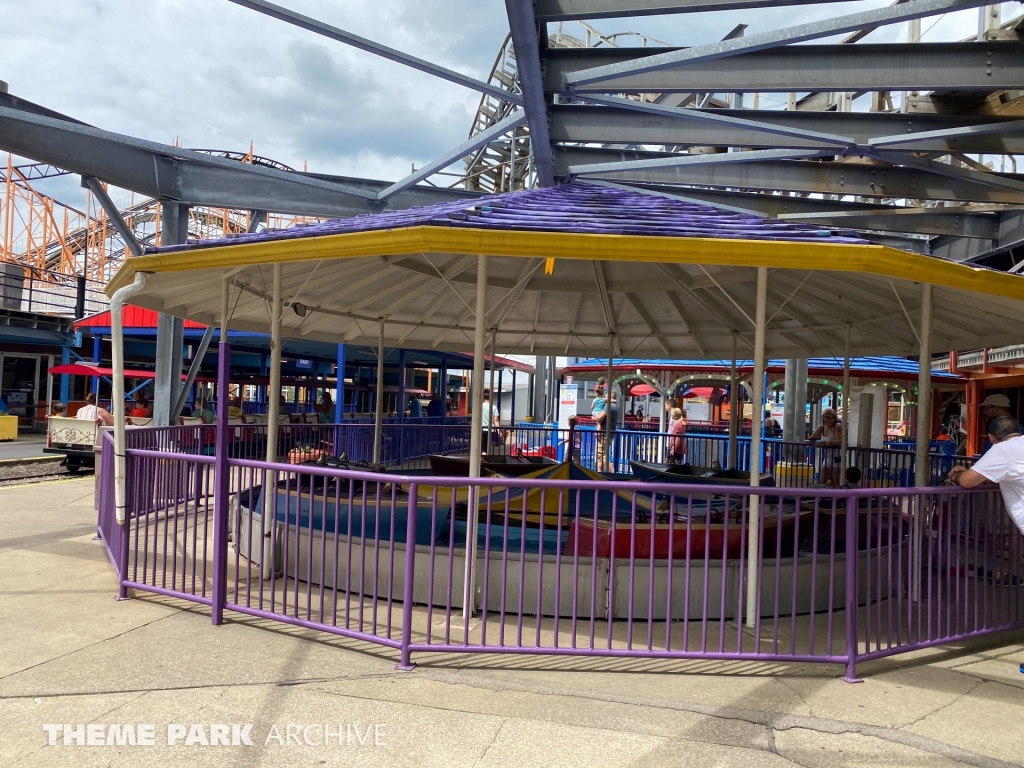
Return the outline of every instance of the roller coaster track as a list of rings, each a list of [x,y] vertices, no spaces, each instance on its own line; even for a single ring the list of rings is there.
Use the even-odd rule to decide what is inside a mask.
[[[525,125],[485,146],[465,159],[466,167],[462,177],[450,186],[491,193],[496,193],[534,187],[536,182],[531,155],[529,129]],[[583,31],[583,39],[566,33],[561,22],[548,39],[548,48],[619,47],[621,41],[635,42],[645,47],[648,43],[669,45],[661,41],[635,32],[622,32],[606,35],[584,22],[575,22]],[[514,48],[509,34],[500,48],[488,79],[489,83],[512,94],[521,94]],[[507,117],[516,108],[514,104],[485,93],[481,98],[469,132],[471,138]],[[662,94],[645,94],[644,98],[661,101]],[[622,94],[630,98],[638,98],[634,95]]]

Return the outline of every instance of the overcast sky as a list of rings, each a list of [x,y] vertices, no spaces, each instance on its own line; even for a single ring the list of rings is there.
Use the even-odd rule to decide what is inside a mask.
[[[0,0],[0,80],[8,81],[10,92],[109,130],[188,147],[247,150],[251,140],[257,153],[300,168],[393,180],[465,140],[479,95],[220,0]],[[508,30],[502,0],[279,0],[288,7],[385,44],[484,79]],[[680,46],[717,40],[739,22],[750,24],[747,34],[887,4],[891,0],[866,0],[829,5],[594,22],[602,32],[637,31]],[[977,10],[924,20],[925,40],[958,39],[977,30]],[[868,38],[872,41],[906,39],[906,25],[885,28]],[[1004,3],[1004,18],[1020,12],[1018,3]],[[582,36],[579,25],[566,24],[566,32]]]

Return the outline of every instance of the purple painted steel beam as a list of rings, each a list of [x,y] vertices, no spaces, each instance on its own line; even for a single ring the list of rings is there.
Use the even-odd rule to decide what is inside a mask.
[[[548,124],[548,117],[544,93],[539,48],[538,27],[531,0],[505,0],[507,14],[516,57],[518,77],[522,90],[531,138],[531,146],[540,187],[554,187],[553,163]]]

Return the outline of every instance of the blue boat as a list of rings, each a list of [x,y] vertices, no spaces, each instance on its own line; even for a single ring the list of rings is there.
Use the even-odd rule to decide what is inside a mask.
[[[553,555],[564,550],[564,546],[569,537],[569,527],[564,525],[560,532],[555,528],[546,528],[542,531],[536,527],[524,527],[509,523],[507,550],[510,554],[536,554]],[[486,549],[499,558],[505,546],[505,530],[503,522],[492,521],[489,527],[483,522],[478,523],[477,548],[481,555]],[[454,546],[457,550],[466,546],[468,521],[455,519]],[[447,548],[448,544],[451,539],[451,530],[447,521],[438,539],[438,546]]]
[[[382,494],[379,505],[375,492],[368,491],[364,500],[360,489],[352,493],[350,514],[348,491],[343,489],[339,495],[330,484],[325,491],[322,485],[311,491],[307,485],[299,490],[282,482],[278,486],[275,518],[278,523],[292,525],[329,535],[351,536],[371,540],[379,538],[382,542],[406,543],[409,508],[408,496],[397,494],[393,504],[390,492]],[[449,514],[448,508],[440,506],[435,508],[421,501],[415,509],[415,545],[428,545],[439,535]],[[266,501],[265,489],[261,486],[251,493],[257,500],[253,511],[262,515]]]

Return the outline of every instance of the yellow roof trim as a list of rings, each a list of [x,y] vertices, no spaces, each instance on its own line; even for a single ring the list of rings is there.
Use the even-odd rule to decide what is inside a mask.
[[[265,264],[425,253],[482,254],[512,257],[580,259],[714,265],[869,273],[1024,301],[1024,277],[972,267],[877,245],[654,236],[515,231],[429,226],[405,228],[244,243],[136,257],[125,262],[106,288],[108,295],[133,281],[135,272],[159,273],[231,268]]]

